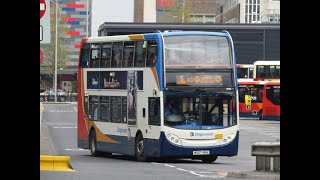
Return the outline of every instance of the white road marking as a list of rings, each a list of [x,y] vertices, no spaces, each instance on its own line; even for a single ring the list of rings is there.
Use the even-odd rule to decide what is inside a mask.
[[[53,127],[51,128],[77,128],[77,127],[63,126],[55,126]]]
[[[51,110],[46,112],[52,112],[56,113],[56,112],[60,113],[73,112],[75,111],[71,111],[59,110]]]
[[[64,150],[71,151],[90,151],[87,149],[78,148],[74,148],[72,149],[66,149]]]
[[[75,106],[72,108],[76,111],[78,111],[76,106]]]
[[[205,175],[198,174],[193,171],[188,171],[192,174],[197,175],[201,177],[204,177]]]
[[[181,168],[180,168],[176,168],[179,170],[184,171],[189,171]]]
[[[163,164],[166,166],[171,167],[176,167],[168,164],[167,164]]]
[[[200,172],[196,173],[196,172],[190,170],[186,170],[181,168],[175,168],[178,170],[191,173],[191,174],[196,175],[202,177],[220,178],[225,177],[226,175],[222,173],[222,174],[214,172]],[[162,163],[158,163],[152,162],[154,164],[161,164],[165,166],[174,168],[175,166],[167,164]],[[206,175],[200,174],[198,173],[213,174],[211,175]],[[217,174],[219,175],[214,175]]]

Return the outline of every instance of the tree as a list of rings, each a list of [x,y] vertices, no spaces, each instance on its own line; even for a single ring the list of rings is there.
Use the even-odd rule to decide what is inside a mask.
[[[190,16],[191,12],[187,5],[186,7],[186,2],[184,2],[188,0],[171,0],[173,1],[170,8],[164,10],[162,15],[160,18],[160,22],[183,23],[187,23],[191,22],[191,18]]]
[[[55,19],[55,15],[54,18],[51,18],[51,27],[50,31],[51,35],[51,42],[48,44],[40,44],[40,48],[42,49],[43,53],[43,61],[41,65],[40,66],[40,73],[42,74],[46,74],[51,76],[51,80],[54,79],[55,67],[55,47],[56,43],[55,38],[55,32],[56,28]],[[69,61],[69,56],[71,53],[70,49],[66,46],[64,46],[64,40],[66,28],[65,26],[59,23],[62,17],[61,16],[58,20],[58,29],[57,50],[57,69],[64,68],[65,66]]]

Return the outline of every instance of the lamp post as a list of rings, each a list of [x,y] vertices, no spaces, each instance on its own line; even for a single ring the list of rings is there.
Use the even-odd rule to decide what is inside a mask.
[[[57,21],[58,17],[57,19],[58,9],[57,11],[58,7],[57,9],[58,5],[56,3],[55,6],[56,4],[55,11],[56,9],[55,16],[56,16],[55,19],[56,17],[55,22],[56,26],[55,29],[56,27],[55,32],[55,79],[54,77],[55,81],[55,102],[57,102],[57,40],[58,36]]]
[[[58,47],[57,49],[58,43],[58,27],[57,29],[58,23],[57,25],[58,17],[58,8],[60,8],[56,1],[54,1],[50,0],[55,4],[55,26],[56,24],[55,31],[55,71],[54,80],[55,98],[55,102],[57,102],[57,61],[58,61],[57,57],[57,53]]]

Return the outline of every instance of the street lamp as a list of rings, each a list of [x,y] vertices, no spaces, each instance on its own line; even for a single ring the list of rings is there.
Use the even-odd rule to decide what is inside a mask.
[[[55,25],[56,23],[55,32],[55,75],[54,79],[55,83],[54,81],[55,97],[55,102],[57,102],[57,60],[58,62],[57,57],[57,48],[58,42],[57,44],[58,40],[57,42],[58,36],[58,30],[57,26],[58,26],[57,22],[58,16],[57,17],[58,11],[58,7],[60,10],[59,4],[58,6],[57,2],[51,1],[52,2],[55,4]]]

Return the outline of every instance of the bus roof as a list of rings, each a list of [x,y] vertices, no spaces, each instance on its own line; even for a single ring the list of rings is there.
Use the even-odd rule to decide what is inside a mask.
[[[238,84],[241,85],[262,85],[268,83],[265,81],[254,81],[250,80],[252,81],[249,80],[247,81],[238,81]]]
[[[255,66],[252,64],[237,64],[236,67],[239,68],[252,68]]]
[[[90,43],[96,43],[108,41],[112,42],[113,41],[125,41],[140,40],[144,40],[144,36],[147,35],[155,35],[160,33],[146,33],[144,34],[134,34],[122,35],[110,36],[92,37],[87,38],[87,42]],[[223,36],[227,37],[229,35],[225,32],[215,32],[197,31],[179,31],[177,32],[162,32],[163,36],[167,36],[184,35],[206,35],[219,36]]]

